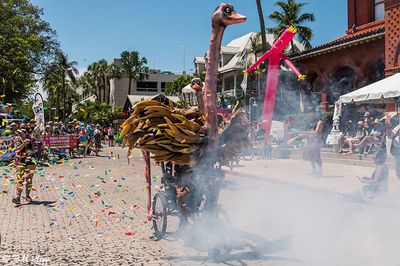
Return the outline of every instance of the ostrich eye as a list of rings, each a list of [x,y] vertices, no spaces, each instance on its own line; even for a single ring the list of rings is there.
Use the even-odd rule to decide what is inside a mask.
[[[231,7],[227,7],[226,6],[225,11],[227,14],[231,14],[232,12],[232,8]]]

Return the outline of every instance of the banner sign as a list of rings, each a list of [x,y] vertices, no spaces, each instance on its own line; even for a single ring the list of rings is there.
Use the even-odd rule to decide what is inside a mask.
[[[34,100],[32,108],[35,115],[35,119],[39,129],[42,132],[44,132],[45,128],[44,112],[43,105],[43,98],[41,94],[40,93],[36,93],[34,99]]]
[[[44,136],[44,143],[46,147],[51,148],[67,149],[72,148],[76,148],[77,146],[77,136],[67,135],[54,135],[52,136]]]

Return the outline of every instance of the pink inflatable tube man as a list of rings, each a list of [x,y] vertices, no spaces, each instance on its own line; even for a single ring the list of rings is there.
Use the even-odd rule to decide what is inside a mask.
[[[297,31],[296,27],[288,27],[282,34],[275,42],[270,50],[265,53],[258,61],[247,70],[246,69],[245,74],[249,74],[254,70],[264,61],[269,58],[267,79],[262,118],[262,126],[265,132],[264,139],[264,146],[268,145],[273,116],[274,111],[276,92],[277,88],[280,64],[280,60],[283,60],[294,73],[295,73],[299,80],[306,78],[296,68],[282,52],[285,48],[291,41],[294,37]]]

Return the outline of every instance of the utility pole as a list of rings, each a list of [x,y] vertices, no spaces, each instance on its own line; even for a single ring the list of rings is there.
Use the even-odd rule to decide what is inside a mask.
[[[183,75],[186,76],[186,64],[185,47],[184,45],[180,46],[183,48]]]

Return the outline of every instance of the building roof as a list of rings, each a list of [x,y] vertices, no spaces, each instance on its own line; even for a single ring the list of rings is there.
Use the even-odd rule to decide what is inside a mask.
[[[382,102],[386,99],[392,99],[396,98],[400,96],[400,73],[398,73],[374,83],[354,91],[347,94],[341,96],[339,100],[343,103],[358,102]]]
[[[195,57],[194,62],[194,63],[201,64],[205,64],[205,57],[203,56],[199,57]]]
[[[221,52],[225,54],[234,54],[238,52],[239,51],[239,47],[227,46],[222,46],[221,48]]]
[[[224,73],[239,69],[243,69],[245,67],[243,63],[245,55],[241,53],[249,48],[251,44],[251,38],[256,37],[258,33],[254,32],[251,32],[231,41],[227,45],[222,47],[221,50],[228,49],[225,47],[236,47],[237,51],[231,60],[225,65],[219,69],[219,73]],[[271,47],[274,42],[275,38],[273,34],[267,34],[266,37],[267,42]],[[304,46],[296,40],[294,40],[294,43],[297,48],[302,51],[304,50]]]
[[[243,68],[243,66],[239,65],[243,56],[239,53],[245,50],[248,46],[250,42],[250,38],[257,35],[257,33],[253,32],[251,32],[247,34],[231,41],[227,46],[231,46],[229,47],[236,46],[238,49],[238,51],[228,63],[224,66],[220,68],[219,67],[219,72],[222,73],[228,72],[239,68]]]
[[[175,103],[179,101],[181,99],[177,96],[166,96],[162,94],[157,94],[159,95],[128,95],[127,98],[133,107],[136,103],[137,103],[144,100],[159,100],[159,98],[166,98],[171,101]]]
[[[365,41],[369,41],[382,38],[384,37],[384,24],[381,23],[374,26],[367,28],[354,31],[347,34],[330,42],[314,47],[308,50],[302,52],[290,57],[293,59],[302,59],[311,57],[319,55],[319,54],[332,52],[339,48],[341,48],[356,44],[363,43]]]

